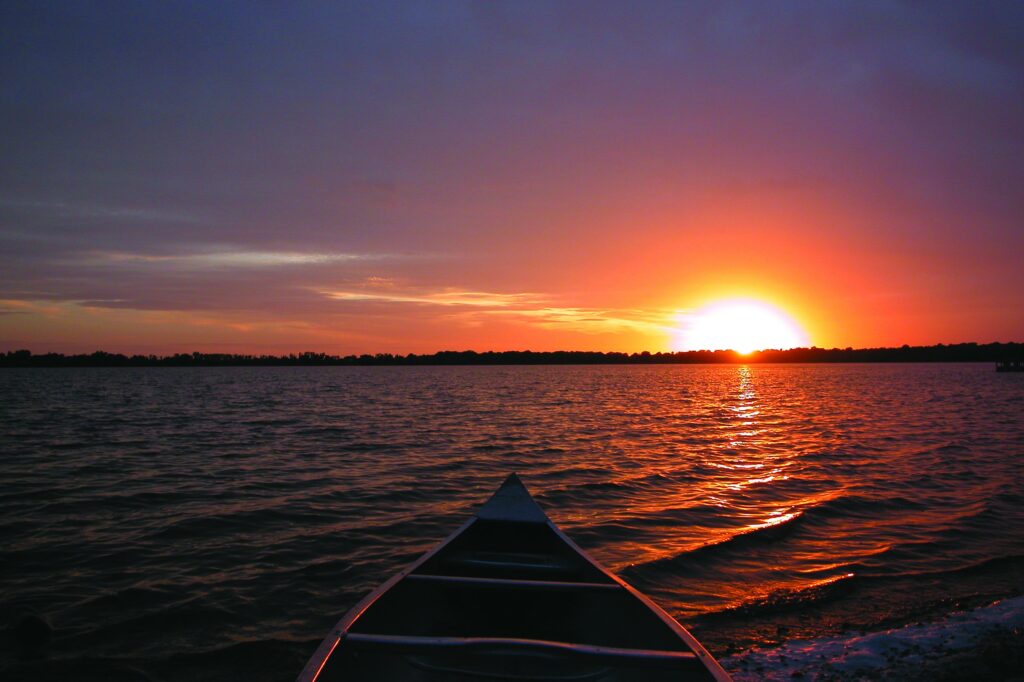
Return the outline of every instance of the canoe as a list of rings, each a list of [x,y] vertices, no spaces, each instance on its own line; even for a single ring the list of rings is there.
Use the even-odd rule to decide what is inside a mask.
[[[299,682],[343,682],[524,680],[617,682],[685,680],[727,680],[731,678],[689,632],[651,600],[591,559],[548,518],[516,475],[512,473],[476,514],[445,540],[377,589],[346,614],[319,646],[298,678]]]

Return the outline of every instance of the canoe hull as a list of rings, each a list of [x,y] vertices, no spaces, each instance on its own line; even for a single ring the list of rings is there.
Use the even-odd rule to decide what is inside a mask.
[[[729,676],[689,632],[647,597],[589,557],[545,515],[516,476],[512,475],[478,513],[443,541],[361,601],[343,617],[318,648],[299,677],[300,682],[383,680],[597,680],[608,682],[642,680],[729,680]]]

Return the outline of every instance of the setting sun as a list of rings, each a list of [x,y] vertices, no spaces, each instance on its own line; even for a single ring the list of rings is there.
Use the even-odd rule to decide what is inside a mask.
[[[742,354],[764,349],[786,349],[807,345],[808,341],[807,334],[787,314],[768,304],[752,300],[731,300],[716,302],[705,306],[683,317],[679,335],[681,349],[686,350],[734,350]]]

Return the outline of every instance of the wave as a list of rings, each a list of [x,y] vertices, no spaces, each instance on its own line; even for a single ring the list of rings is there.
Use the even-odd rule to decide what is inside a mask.
[[[848,564],[848,568],[856,573],[857,583],[874,583],[883,584],[906,580],[927,580],[980,578],[1001,576],[1005,573],[1016,576],[1024,567],[1024,555],[1013,554],[999,557],[994,557],[954,567],[910,572],[895,572],[870,574],[865,572],[865,566],[860,563]],[[888,549],[879,553],[879,556],[883,556],[892,549]],[[920,543],[924,545],[931,545],[934,543]]]
[[[1024,555],[1010,555],[999,557],[995,557],[983,560],[963,566],[944,570],[926,571],[910,574],[892,574],[884,576],[874,576],[873,579],[883,580],[891,578],[906,577],[929,578],[961,576],[981,574],[987,574],[994,570],[1003,570],[1007,569],[1015,571],[1024,569]]]
[[[636,578],[649,571],[663,571],[685,567],[696,561],[704,562],[725,558],[736,552],[756,544],[777,542],[793,532],[803,522],[806,512],[798,511],[786,514],[765,523],[746,528],[695,548],[686,550],[680,553],[630,565],[621,572],[628,578]]]
[[[909,520],[917,513],[928,514],[930,509],[926,501],[898,495],[881,497],[859,494],[840,495],[802,506],[796,502],[789,512],[755,525],[732,529],[707,543],[672,555],[630,565],[624,572],[636,578],[648,571],[663,571],[686,568],[696,561],[704,563],[730,559],[754,546],[767,545],[783,541],[798,532],[805,531],[810,535],[824,537],[844,532],[835,524],[870,523],[877,519],[886,519],[898,514]],[[897,551],[915,544],[931,546],[941,542],[956,542],[965,525],[991,523],[996,513],[984,502],[978,502],[958,514],[950,513],[945,522],[946,527],[934,527],[934,538],[915,543],[907,538],[893,537],[889,542],[889,551]],[[615,520],[615,526],[641,528],[672,521],[697,522],[705,519],[698,512],[717,515],[716,522],[723,521],[721,510],[696,508],[661,510],[655,515]],[[586,529],[593,534],[601,528]]]
[[[738,616],[747,617],[754,615],[761,617],[792,611],[800,611],[812,604],[819,604],[842,597],[855,590],[861,579],[853,572],[846,572],[827,577],[796,588],[781,588],[773,591],[766,596],[758,597],[737,605],[703,615],[703,618],[729,618]]]

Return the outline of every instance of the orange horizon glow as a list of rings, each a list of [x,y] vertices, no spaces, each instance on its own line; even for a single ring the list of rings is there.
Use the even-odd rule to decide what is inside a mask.
[[[914,317],[902,318],[901,333],[888,338],[864,332],[870,326],[862,322],[856,335],[842,336],[835,331],[842,328],[836,314],[821,314],[814,305],[765,287],[763,295],[706,296],[697,294],[689,298],[703,303],[690,306],[677,299],[649,299],[638,307],[623,300],[620,307],[582,304],[554,306],[548,299],[499,295],[489,302],[475,294],[465,303],[452,292],[417,296],[423,300],[401,301],[412,295],[398,292],[392,300],[367,300],[375,314],[324,312],[283,317],[274,311],[168,311],[102,307],[73,302],[0,301],[16,313],[0,316],[0,352],[25,348],[37,352],[83,353],[99,350],[129,354],[171,354],[179,352],[282,354],[310,351],[341,355],[369,353],[432,353],[445,350],[501,351],[512,350],[555,351],[561,350],[635,352],[647,351],[732,350],[745,354],[759,350],[799,347],[876,347],[946,343],[1010,341],[1014,338],[969,337],[961,334],[924,335],[913,329]]]

